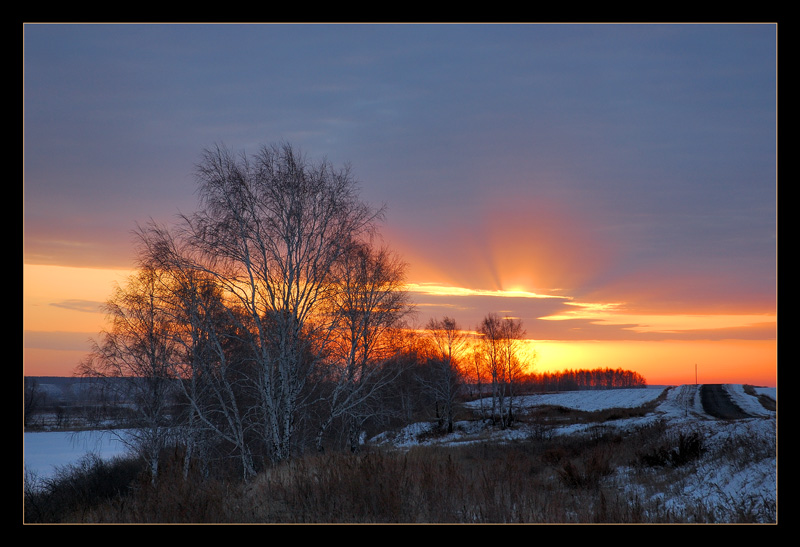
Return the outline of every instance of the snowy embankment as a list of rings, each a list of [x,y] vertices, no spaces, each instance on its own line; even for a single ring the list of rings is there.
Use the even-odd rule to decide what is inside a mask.
[[[612,408],[634,408],[652,402],[660,396],[664,388],[637,388],[635,389],[604,389],[584,391],[574,391],[524,396],[515,398],[514,403],[522,408],[527,408],[546,405],[559,406],[575,410],[588,411],[594,411]],[[469,403],[474,408],[480,404],[480,401]]]
[[[548,435],[578,435],[612,430],[625,431],[657,423],[666,424],[666,434],[701,433],[707,453],[688,470],[680,469],[680,475],[671,475],[669,485],[656,491],[642,482],[633,469],[619,467],[615,476],[618,489],[638,500],[657,500],[660,507],[677,512],[701,504],[713,508],[715,521],[736,521],[736,512],[748,507],[777,503],[776,411],[764,408],[756,396],[746,393],[743,385],[729,384],[724,387],[735,404],[753,418],[734,420],[718,420],[705,413],[701,404],[699,385],[566,392],[516,397],[514,403],[519,415],[530,409],[546,406],[590,412],[612,409],[638,409],[644,407],[647,411],[631,413],[636,416],[596,422],[581,420],[576,423],[547,425]],[[428,422],[413,424],[396,431],[385,432],[369,440],[369,444],[407,448],[423,445],[456,445],[473,442],[511,442],[515,440],[529,440],[542,433],[541,426],[527,423],[523,419],[506,429],[493,428],[487,421],[476,419],[456,423],[453,434],[434,433],[434,425]],[[122,453],[125,447],[116,439],[105,436],[100,443],[94,433],[41,432],[25,433],[24,448],[25,468],[43,477],[51,476],[55,467],[75,462],[87,451],[105,458]],[[765,395],[776,401],[776,388],[756,388],[756,395]],[[484,399],[467,404],[479,417],[481,406],[491,402]]]
[[[664,394],[664,399],[646,416],[638,418],[626,418],[603,424],[620,428],[647,424],[657,419],[669,419],[672,423],[679,422],[691,423],[704,420],[715,420],[703,410],[699,393],[700,386],[684,385],[675,387],[657,387],[622,389],[604,389],[541,394],[514,397],[514,407],[520,411],[546,406],[555,406],[574,410],[590,412],[615,408],[628,409],[636,408],[655,402]],[[435,424],[427,422],[412,424],[399,431],[383,433],[373,438],[370,442],[383,445],[389,444],[398,447],[408,447],[418,444],[443,444],[469,441],[504,440],[528,437],[530,433],[523,424],[507,430],[495,430],[478,421],[463,421],[456,424],[456,432],[450,435],[433,437],[428,434]],[[755,418],[767,418],[776,416],[776,412],[765,409],[755,396],[747,394],[741,384],[726,384],[725,388],[737,406]],[[586,423],[553,427],[553,434],[566,434],[578,432],[596,426]],[[465,405],[478,414],[481,408],[488,408],[491,404],[490,398],[470,402]],[[757,393],[766,395],[776,401],[776,388],[757,388]]]
[[[726,384],[725,389],[734,403],[752,418],[736,420],[718,420],[704,412],[700,398],[700,386],[686,385],[668,388],[624,389],[567,392],[526,396],[515,398],[515,408],[521,413],[539,406],[553,406],[589,412],[611,409],[631,409],[649,405],[653,406],[643,416],[590,423],[585,422],[548,426],[550,435],[576,435],[581,433],[614,430],[623,431],[657,423],[666,424],[666,434],[699,433],[706,449],[704,456],[690,468],[671,478],[673,482],[658,491],[634,478],[636,474],[631,468],[619,468],[616,475],[619,488],[634,499],[655,501],[662,509],[679,513],[700,506],[707,507],[710,513],[709,520],[721,522],[735,521],[742,512],[756,507],[775,506],[777,502],[777,470],[776,411],[767,409],[759,402],[758,395],[765,395],[776,401],[776,388],[757,388],[755,395],[748,394],[742,385]],[[456,445],[467,442],[528,440],[534,438],[535,427],[521,421],[513,427],[502,430],[480,420],[456,422],[454,433],[448,435],[432,434],[435,425],[428,423],[413,424],[399,431],[383,433],[372,439],[370,443],[401,448],[423,445]],[[467,404],[477,413],[490,402],[485,399]]]

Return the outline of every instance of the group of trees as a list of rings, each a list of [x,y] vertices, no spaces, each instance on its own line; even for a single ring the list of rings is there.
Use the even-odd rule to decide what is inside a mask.
[[[505,427],[513,421],[514,415],[513,407],[514,387],[525,368],[521,359],[520,345],[525,333],[520,320],[513,318],[500,318],[497,314],[491,313],[483,319],[478,330],[479,336],[477,347],[473,354],[474,372],[479,387],[484,381],[487,374],[491,389],[491,418],[499,421],[501,427]]]
[[[129,395],[140,415],[135,444],[157,474],[159,454],[177,435],[191,457],[224,441],[226,451],[237,455],[244,477],[254,475],[260,458],[276,463],[292,456],[298,430],[315,418],[320,449],[326,432],[335,419],[343,421],[354,438],[366,417],[375,414],[374,400],[396,372],[387,364],[400,347],[393,336],[412,307],[402,289],[404,265],[391,251],[375,244],[376,224],[383,212],[360,201],[349,168],[337,169],[325,161],[312,164],[288,144],[263,147],[256,156],[237,155],[222,147],[206,150],[196,172],[201,208],[172,228],[151,224],[139,229],[138,270],[125,287],[119,287],[106,306],[111,325],[79,368],[83,375],[131,378]]]
[[[150,223],[138,229],[137,270],[124,286],[118,287],[106,304],[109,324],[78,369],[83,376],[115,378],[137,416],[132,444],[149,464],[154,481],[163,451],[170,446],[182,446],[186,468],[192,462],[234,461],[243,478],[253,477],[262,466],[287,460],[303,449],[324,450],[329,443],[356,451],[366,425],[413,409],[411,391],[433,407],[442,426],[452,432],[457,398],[467,377],[482,395],[484,385],[491,397],[484,414],[505,428],[514,418],[514,387],[526,369],[519,347],[525,333],[519,320],[488,314],[474,334],[467,334],[452,318],[432,319],[420,333],[406,327],[412,306],[404,287],[406,265],[393,251],[379,244],[377,226],[384,212],[361,201],[348,166],[338,169],[326,161],[310,162],[289,144],[265,146],[253,157],[216,147],[205,151],[196,171],[200,207],[194,214],[181,216],[175,227]]]
[[[646,379],[635,371],[618,368],[614,369],[607,367],[603,368],[572,370],[566,370],[557,372],[527,373],[520,378],[519,385],[528,391],[552,391],[598,389],[621,388],[633,388],[646,386]]]

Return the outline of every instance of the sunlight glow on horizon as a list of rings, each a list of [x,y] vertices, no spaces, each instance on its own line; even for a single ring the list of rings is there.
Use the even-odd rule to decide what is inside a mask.
[[[472,289],[447,285],[436,283],[407,283],[404,288],[410,292],[430,295],[445,296],[487,296],[517,298],[536,298],[549,299],[547,298],[569,300],[570,297],[537,293],[521,289],[503,290],[498,290]]]
[[[563,372],[569,370],[618,369],[629,370],[640,374],[649,385],[677,385],[698,383],[737,383],[777,387],[777,340],[681,340],[644,341],[622,340],[541,340],[526,338],[521,341],[519,357],[523,364],[524,372],[534,374]],[[458,361],[469,373],[472,369],[471,347],[469,343],[462,351]],[[463,330],[474,342],[480,335],[475,331]],[[424,334],[424,329],[418,329],[419,334]]]
[[[116,283],[122,284],[130,274],[129,270],[32,264],[23,263],[23,374],[34,376],[72,376],[77,365],[90,351],[89,338],[97,335],[105,327],[105,315],[101,307],[111,295]]]
[[[537,357],[533,367],[534,372],[557,371],[569,369],[618,368],[635,371],[644,377],[649,385],[681,385],[695,382],[695,365],[698,365],[698,383],[741,383],[777,387],[777,340],[669,340],[653,342],[643,341],[567,341],[542,340],[530,342],[535,348]]]
[[[683,313],[661,314],[645,314],[627,313],[619,311],[624,304],[619,303],[599,304],[590,304],[567,301],[567,305],[579,307],[579,309],[554,315],[540,317],[541,320],[556,321],[572,319],[583,319],[608,325],[619,325],[627,329],[640,333],[651,332],[676,333],[681,331],[698,330],[706,330],[773,325],[777,325],[777,315],[773,313],[753,314],[689,314]]]
[[[540,299],[545,298],[557,299],[575,309],[537,316],[537,320],[553,321],[582,320],[606,327],[618,326],[621,332],[629,332],[632,338],[639,334],[660,333],[667,335],[759,327],[775,328],[775,335],[767,339],[738,339],[732,336],[721,339],[681,340],[677,339],[645,340],[626,339],[600,340],[589,338],[582,340],[534,339],[536,333],[527,324],[528,334],[525,344],[531,372],[557,372],[569,369],[621,368],[641,374],[650,385],[694,383],[694,365],[699,365],[701,380],[707,383],[749,383],[774,387],[777,383],[777,315],[773,313],[756,314],[750,313],[672,313],[638,313],[627,311],[628,302],[576,302],[572,297],[547,295],[529,291],[494,291],[469,289],[433,283],[416,283],[406,287],[423,297],[427,295],[460,297],[486,296]],[[455,310],[468,308],[459,306],[457,297],[454,303],[443,305]]]
[[[693,382],[694,363],[699,365],[701,380],[710,383],[750,383],[773,386],[777,383],[777,340],[674,340],[652,341],[617,340],[575,340],[533,339],[537,333],[529,331],[525,343],[533,372],[556,372],[569,369],[620,368],[640,373],[649,384],[679,384]],[[131,271],[35,265],[24,264],[23,330],[44,333],[68,332],[95,335],[105,326],[105,317],[99,307],[111,294],[115,283],[123,283]],[[468,289],[433,283],[409,283],[406,288],[420,296],[455,297],[452,307],[459,307],[458,297],[482,296],[496,298],[498,303],[507,298],[526,298],[542,302],[559,300],[575,310],[537,318],[555,322],[568,319],[586,319],[606,325],[618,325],[635,333],[717,329],[745,326],[755,323],[777,323],[776,314],[722,314],[718,315],[664,314],[625,314],[620,303],[580,303],[567,296],[541,294],[531,291],[501,291]],[[23,368],[28,375],[71,375],[77,362],[85,353],[71,347],[60,350],[48,347],[24,347]],[[503,308],[501,303],[497,309],[478,310],[485,313]]]
[[[98,332],[103,325],[103,313],[99,306],[106,302],[111,295],[116,282],[122,284],[131,272],[126,270],[95,268],[81,268],[64,266],[23,264],[23,330],[43,331]]]

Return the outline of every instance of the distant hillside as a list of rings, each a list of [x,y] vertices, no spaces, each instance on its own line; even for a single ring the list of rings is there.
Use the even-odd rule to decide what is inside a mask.
[[[99,380],[90,378],[72,377],[44,376],[24,376],[25,387],[35,386],[37,391],[46,396],[49,402],[73,403],[83,400],[85,396],[92,386],[96,386]]]

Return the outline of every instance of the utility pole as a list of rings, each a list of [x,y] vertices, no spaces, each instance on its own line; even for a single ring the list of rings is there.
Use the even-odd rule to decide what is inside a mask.
[[[695,362],[695,383],[696,387],[698,385],[697,376],[697,365]]]

